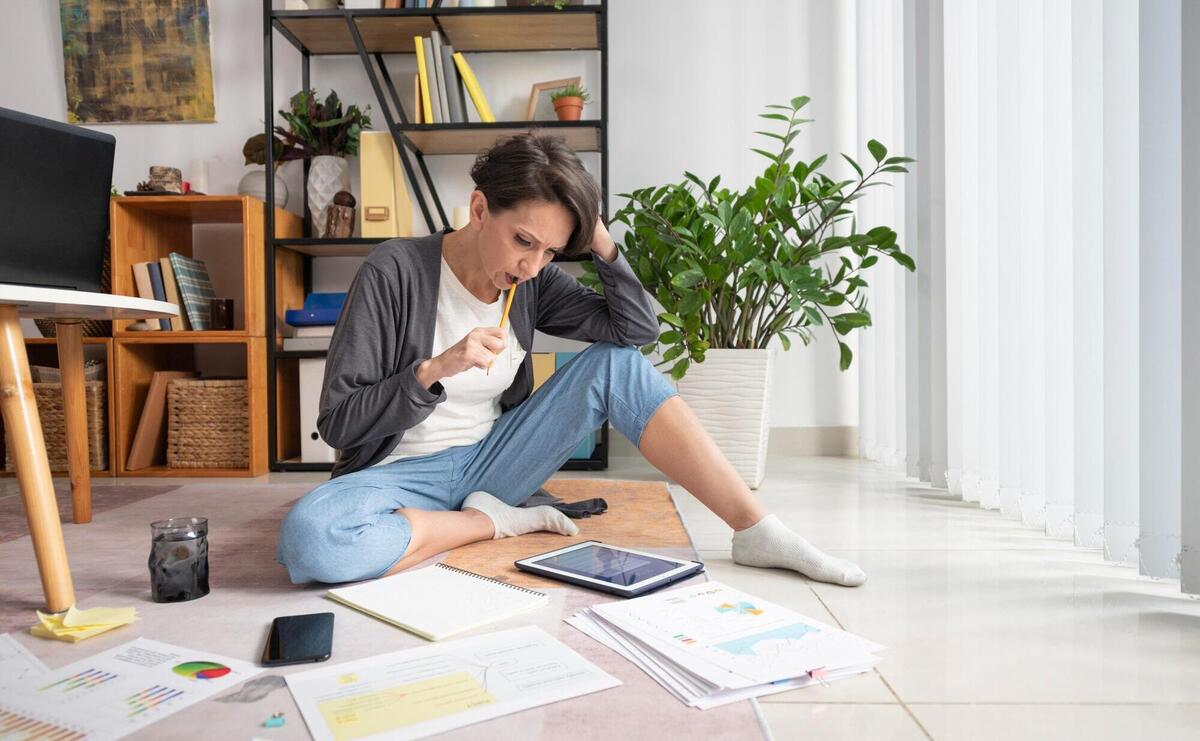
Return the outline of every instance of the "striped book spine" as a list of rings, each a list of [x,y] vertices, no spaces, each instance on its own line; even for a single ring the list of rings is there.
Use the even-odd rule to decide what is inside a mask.
[[[179,253],[170,253],[170,258],[180,296],[183,300],[192,330],[206,330],[210,328],[210,314],[211,300],[214,294],[204,262]]]

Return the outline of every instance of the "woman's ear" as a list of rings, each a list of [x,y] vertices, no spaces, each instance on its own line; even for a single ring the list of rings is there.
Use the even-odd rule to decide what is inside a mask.
[[[480,190],[474,190],[470,196],[469,209],[470,225],[476,229],[481,229],[485,218],[488,214],[488,209],[486,196]]]

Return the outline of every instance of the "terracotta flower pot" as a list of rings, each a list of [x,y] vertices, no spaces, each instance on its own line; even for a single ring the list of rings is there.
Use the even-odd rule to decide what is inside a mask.
[[[582,98],[577,96],[567,96],[558,98],[553,101],[554,106],[558,119],[562,121],[575,121],[580,120],[583,106]]]

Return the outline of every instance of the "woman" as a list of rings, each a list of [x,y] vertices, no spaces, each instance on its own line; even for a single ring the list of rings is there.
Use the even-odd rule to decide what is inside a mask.
[[[477,541],[545,530],[575,536],[575,523],[551,506],[519,507],[606,418],[652,463],[694,495],[734,529],[732,555],[737,564],[790,568],[816,580],[856,586],[866,578],[853,563],[823,554],[767,512],[723,456],[682,399],[636,348],[657,338],[658,322],[650,300],[599,218],[600,189],[562,138],[526,133],[497,144],[474,163],[469,225],[460,230],[383,242],[369,255],[353,282],[330,345],[317,425],[323,439],[340,452],[331,480],[316,487],[298,502],[283,522],[278,556],[294,583],[354,581],[396,573],[443,551]],[[531,397],[532,364],[528,354],[535,330],[594,343],[558,371]],[[591,255],[605,290],[601,296],[550,263],[555,254]],[[506,327],[499,329],[507,291],[516,291]]]

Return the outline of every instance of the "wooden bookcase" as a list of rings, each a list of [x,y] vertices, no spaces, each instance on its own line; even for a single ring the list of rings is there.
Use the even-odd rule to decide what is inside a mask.
[[[131,331],[125,321],[114,322],[112,355],[114,372],[110,395],[111,424],[110,439],[115,448],[114,464],[116,476],[257,476],[268,472],[267,421],[268,310],[281,319],[288,302],[299,289],[289,284],[303,277],[289,271],[287,257],[278,260],[276,304],[268,309],[265,291],[265,203],[250,196],[136,196],[111,199],[111,243],[112,293],[137,296],[131,267],[134,263],[161,259],[172,252],[193,256],[193,226],[208,224],[233,224],[242,227],[238,246],[242,268],[240,298],[235,294],[235,314],[242,317],[231,331]],[[174,469],[159,465],[133,471],[126,470],[125,464],[153,373],[159,370],[199,370],[201,354],[218,354],[224,365],[233,365],[248,380],[249,412],[249,465],[242,469]],[[301,236],[302,230],[300,218],[281,209],[274,209],[275,236],[284,238]]]

